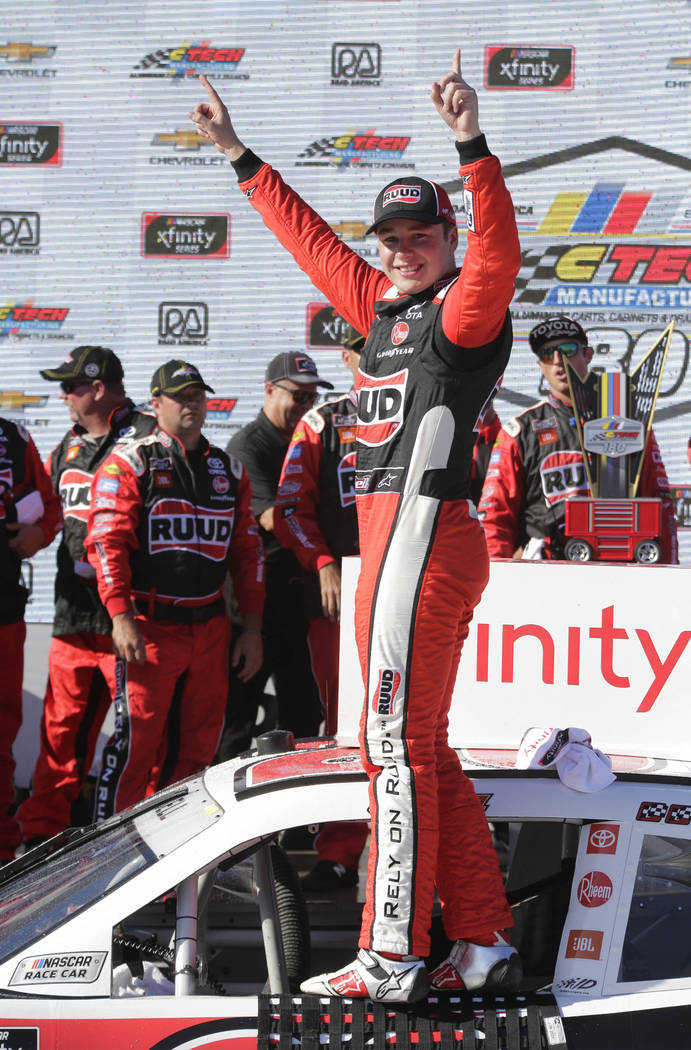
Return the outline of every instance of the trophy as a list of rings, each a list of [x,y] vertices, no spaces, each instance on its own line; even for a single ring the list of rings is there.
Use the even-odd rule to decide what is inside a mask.
[[[565,502],[565,557],[574,561],[588,561],[592,559],[634,561],[652,564],[660,559],[661,500],[652,498],[636,498],[650,429],[674,326],[673,321],[662,333],[631,375],[616,371],[589,373],[583,381],[566,359],[566,373],[591,496],[586,498],[576,497]]]

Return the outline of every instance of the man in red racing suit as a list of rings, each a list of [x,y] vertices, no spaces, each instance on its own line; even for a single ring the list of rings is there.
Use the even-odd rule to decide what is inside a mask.
[[[493,449],[478,510],[484,529],[490,557],[513,557],[516,550],[523,548],[525,558],[560,559],[564,557],[565,500],[575,496],[588,496],[590,491],[568,387],[561,346],[572,354],[567,360],[584,380],[590,358],[587,335],[579,323],[564,315],[555,315],[535,326],[530,335],[530,342],[549,387],[548,397],[505,423]],[[661,560],[670,564],[678,563],[677,537],[673,503],[665,470],[655,436],[651,430],[646,445],[638,496],[662,499]]]
[[[22,425],[0,417],[0,865],[12,859],[22,838],[19,823],[11,811],[15,795],[13,746],[22,722],[22,690],[26,628],[24,615],[29,593],[22,580],[22,562],[50,544],[61,525],[60,501],[53,489],[33,440]]]
[[[468,493],[476,422],[499,382],[511,350],[511,323],[508,311],[520,258],[513,206],[497,159],[490,154],[478,123],[476,94],[461,78],[459,49],[451,70],[431,90],[436,110],[455,135],[460,156],[468,227],[467,248],[460,276],[453,261],[458,235],[451,203],[442,187],[416,176],[405,176],[384,187],[375,201],[374,220],[383,272],[357,256],[273,170],[242,145],[220,98],[203,77],[210,103],[198,105],[190,117],[235,166],[243,192],[265,222],[342,317],[367,337],[359,373],[356,492],[362,568],[356,596],[356,635],[366,692],[361,725],[361,755],[368,776],[372,835],[358,957],[342,970],[303,982],[303,992],[368,997],[377,1001],[414,1001],[426,995],[430,980],[424,967],[435,884],[441,900],[445,931],[454,942],[450,958],[431,975],[432,984],[444,987],[514,987],[521,970],[518,958],[501,933],[512,922],[484,812],[447,739],[448,710],[461,648],[488,576],[487,548]]]
[[[234,665],[245,659],[240,673],[251,676],[261,663],[260,623],[264,595],[263,551],[250,507],[251,491],[242,463],[209,444],[200,432],[206,415],[204,390],[210,390],[192,364],[174,360],[157,369],[152,380],[152,401],[158,424],[152,435],[116,447],[95,475],[85,548],[96,571],[99,594],[113,622],[114,671],[110,685],[115,705],[115,732],[103,755],[95,803],[95,819],[102,820],[163,786],[199,771],[213,759],[223,725],[228,674],[227,661],[230,627],[222,594],[226,572],[230,569],[244,625],[233,650]],[[178,753],[168,754],[167,723],[175,700],[179,705]]]

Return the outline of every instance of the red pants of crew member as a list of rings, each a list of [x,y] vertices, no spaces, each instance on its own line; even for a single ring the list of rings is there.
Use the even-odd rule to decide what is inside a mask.
[[[108,679],[112,677],[114,658],[110,636],[84,632],[76,634],[55,637],[51,640],[48,665],[49,675],[41,724],[41,745],[32,779],[32,792],[19,809],[17,814],[24,838],[50,837],[71,825],[71,808],[91,767],[100,730],[111,702]]]
[[[217,616],[207,622],[188,625],[136,616],[136,622],[146,644],[146,661],[143,665],[116,660],[111,687],[115,705],[115,733],[104,750],[95,803],[94,819],[99,821],[133,804],[162,786],[156,777],[165,763],[168,718],[175,696],[179,699],[179,749],[166,782],[175,782],[202,770],[214,757],[223,727],[227,689],[230,624],[226,617]]]
[[[442,503],[412,494],[399,512],[397,497],[377,496],[359,512],[362,564],[356,599],[356,636],[367,693],[361,724],[361,754],[368,773],[372,832],[360,946],[423,957],[429,953],[429,930],[435,885],[439,894],[445,931],[451,940],[489,934],[513,924],[484,811],[447,740],[448,713],[462,645],[489,574],[485,539],[465,500]]]
[[[15,795],[14,778],[15,763],[12,750],[14,742],[21,726],[22,714],[23,650],[26,633],[26,624],[22,621],[0,626],[0,862],[13,859],[15,849],[22,839],[18,821],[7,812],[13,804]]]

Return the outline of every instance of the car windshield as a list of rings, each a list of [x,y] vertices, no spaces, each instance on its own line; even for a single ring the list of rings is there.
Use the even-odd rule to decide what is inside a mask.
[[[205,789],[200,777],[157,801],[151,799],[121,817],[112,818],[92,835],[46,858],[44,862],[19,874],[0,887],[0,963],[86,908],[203,831],[222,816],[223,810]]]
[[[626,932],[618,981],[623,982],[689,978],[691,974],[691,839],[678,837],[646,835],[643,840]]]

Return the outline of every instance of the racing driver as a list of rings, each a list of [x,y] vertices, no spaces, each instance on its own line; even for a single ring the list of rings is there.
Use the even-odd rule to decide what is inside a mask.
[[[356,491],[362,567],[356,598],[356,636],[366,692],[360,735],[362,761],[368,774],[372,835],[358,956],[349,966],[302,983],[303,992],[408,1002],[424,998],[429,988],[508,989],[520,979],[520,962],[505,933],[512,920],[484,812],[447,741],[447,715],[461,647],[489,574],[485,540],[468,495],[475,425],[508,364],[512,335],[509,307],[521,258],[513,209],[497,158],[491,155],[479,126],[476,93],[462,78],[459,49],[451,70],[431,87],[435,109],[454,134],[461,163],[468,234],[463,270],[459,273],[453,256],[459,240],[454,211],[444,188],[416,175],[395,179],[377,194],[371,231],[376,234],[382,270],[374,268],[343,243],[322,218],[239,140],[225,106],[205,77],[199,77],[209,97],[189,114],[197,127],[233,163],[243,194],[339,314],[366,337],[358,379]],[[453,944],[450,957],[429,976],[425,967],[435,884],[441,901],[444,927]]]

